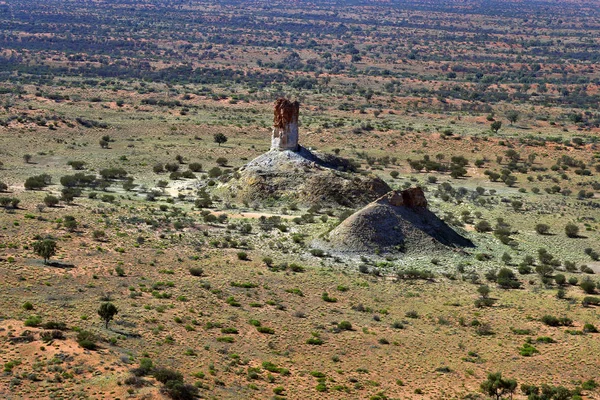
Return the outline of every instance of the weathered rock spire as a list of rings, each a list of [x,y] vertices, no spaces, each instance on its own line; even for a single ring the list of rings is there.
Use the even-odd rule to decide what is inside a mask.
[[[296,101],[292,102],[284,98],[280,98],[275,102],[274,111],[274,120],[272,136],[271,150],[285,150],[298,151],[298,129],[299,103]]]

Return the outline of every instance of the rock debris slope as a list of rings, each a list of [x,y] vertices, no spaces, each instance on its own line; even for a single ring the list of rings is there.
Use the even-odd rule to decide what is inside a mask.
[[[409,254],[424,254],[450,250],[454,248],[474,247],[472,242],[456,232],[427,208],[427,202],[421,188],[413,188],[400,192],[392,191],[366,206],[346,219],[328,235],[328,241],[321,246],[332,252],[347,253],[399,252]]]

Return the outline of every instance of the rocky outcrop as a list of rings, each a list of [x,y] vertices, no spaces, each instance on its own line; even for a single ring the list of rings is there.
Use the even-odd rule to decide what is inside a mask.
[[[298,120],[299,114],[299,103],[296,101],[292,102],[284,98],[281,98],[276,101],[274,108],[274,119],[271,144],[271,150],[286,150],[297,151],[299,146]]]
[[[466,247],[473,247],[473,242],[459,234],[427,208],[427,201],[421,188],[417,187],[402,191],[391,191],[350,216],[334,229],[330,233],[326,242],[316,242],[315,246],[333,253],[373,254],[377,252],[402,253],[416,255],[444,252],[453,248]]]
[[[391,190],[387,183],[377,176],[370,174],[358,173],[355,165],[349,161],[335,156],[311,151],[299,145],[298,136],[299,103],[280,98],[276,102],[274,108],[274,124],[272,137],[271,150],[254,159],[230,176],[227,182],[221,185],[215,190],[218,195],[227,201],[254,204],[263,202],[292,203],[299,205],[342,206],[354,208],[363,206],[377,199]]]
[[[383,196],[376,201],[382,204],[386,202],[391,205],[396,207],[403,206],[411,208],[427,208],[427,201],[424,194],[423,190],[419,187],[411,188],[399,192],[397,191],[391,191]]]
[[[309,206],[315,205],[330,206],[361,207],[377,199],[391,190],[385,181],[373,175],[364,175],[354,172],[354,166],[346,160],[330,155],[325,155],[310,151],[300,146],[297,152],[289,151],[272,150],[254,159],[239,170],[235,177],[218,189],[218,195],[232,202],[259,203],[265,201],[272,201]]]

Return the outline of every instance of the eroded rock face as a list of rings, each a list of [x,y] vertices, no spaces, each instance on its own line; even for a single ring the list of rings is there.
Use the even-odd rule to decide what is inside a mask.
[[[299,102],[296,101],[292,102],[285,98],[281,98],[276,101],[274,108],[274,119],[272,137],[271,150],[285,150],[298,151],[298,128]]]
[[[410,208],[427,208],[427,201],[424,194],[423,190],[419,187],[411,188],[399,192],[397,191],[392,191],[381,197],[379,200],[380,201],[386,202],[395,207],[404,206]]]
[[[409,255],[417,257],[428,257],[432,254],[443,253],[457,248],[474,247],[472,241],[458,233],[428,209],[423,190],[418,187],[400,191],[391,191],[351,215],[329,233],[327,240],[315,239],[311,245],[333,253],[360,254],[367,254],[372,255],[375,251]]]

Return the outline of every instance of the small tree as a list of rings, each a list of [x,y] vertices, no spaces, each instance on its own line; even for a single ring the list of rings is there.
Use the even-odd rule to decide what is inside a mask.
[[[477,290],[481,297],[485,299],[486,299],[489,297],[490,289],[488,285],[480,285]]]
[[[545,235],[549,233],[550,227],[550,226],[546,224],[541,223],[536,225],[535,229],[538,234]]]
[[[67,215],[64,218],[63,226],[70,232],[74,232],[77,229],[78,225],[77,221],[76,221],[75,217]]]
[[[31,161],[32,157],[32,155],[30,154],[25,154],[23,157],[23,158],[25,162],[25,163],[29,163]]]
[[[493,230],[492,226],[489,222],[485,220],[480,220],[482,221],[477,222],[474,227],[477,232],[489,232]]]
[[[200,172],[202,169],[202,164],[195,162],[194,163],[190,163],[188,167],[190,171],[195,172]]]
[[[105,323],[106,330],[107,329],[108,329],[109,322],[111,321],[118,312],[118,311],[117,307],[113,304],[109,302],[105,303],[103,303],[98,310],[98,314]]]
[[[50,257],[56,255],[57,245],[56,241],[49,239],[46,239],[35,242],[33,245],[34,252],[39,256],[43,257],[44,261],[46,265]]]
[[[565,234],[570,238],[578,238],[579,228],[577,225],[570,223],[565,226]]]
[[[506,113],[506,117],[511,124],[511,125],[515,123],[519,118],[519,112],[515,110],[511,110]]]
[[[491,123],[491,130],[496,133],[498,132],[502,125],[502,122],[500,121],[495,121]]]
[[[153,172],[156,173],[160,173],[164,172],[164,165],[162,163],[158,163],[153,166]]]
[[[216,142],[219,146],[222,144],[227,142],[228,138],[222,133],[215,133],[213,137],[215,144]]]
[[[59,204],[59,200],[56,196],[48,195],[43,199],[44,204],[49,207],[53,207]]]
[[[513,175],[508,175],[504,180],[504,182],[507,186],[511,187],[517,182],[517,178]]]
[[[516,389],[517,385],[517,381],[514,379],[506,379],[502,378],[502,374],[499,372],[495,373],[488,373],[487,380],[481,383],[480,387],[483,393],[492,397],[499,400],[506,395],[510,394],[511,398]]]

